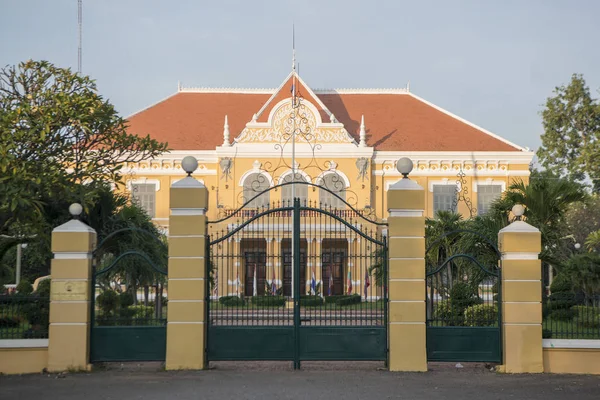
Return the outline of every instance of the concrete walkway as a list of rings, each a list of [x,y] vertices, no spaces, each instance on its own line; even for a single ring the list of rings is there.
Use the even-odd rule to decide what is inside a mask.
[[[288,363],[281,364],[273,363],[264,364],[214,363],[212,370],[195,372],[162,372],[153,367],[140,368],[131,366],[90,373],[56,375],[0,376],[0,399],[97,400],[104,399],[125,400],[186,399],[308,399],[312,400],[353,399],[461,399],[493,400],[518,399],[539,400],[562,399],[595,400],[600,399],[600,376],[554,375],[508,375],[491,372],[478,365],[457,369],[452,365],[432,365],[429,373],[392,373],[378,369],[381,365],[371,363],[337,364],[305,363],[302,371],[292,371]]]

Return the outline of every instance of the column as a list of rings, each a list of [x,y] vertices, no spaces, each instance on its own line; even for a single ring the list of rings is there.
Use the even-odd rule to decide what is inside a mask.
[[[539,230],[523,221],[517,220],[499,232],[499,249],[502,254],[501,276],[502,282],[502,324],[503,346],[503,371],[509,373],[543,373],[542,324],[542,315],[541,292],[542,288],[541,263],[539,256],[541,249],[541,234]],[[513,212],[519,220],[523,210],[522,206],[514,206]]]
[[[360,284],[358,282],[359,278],[357,278],[355,264],[355,238],[347,238],[348,246],[347,244],[348,251],[348,255],[346,276],[343,278],[347,281],[348,270],[351,276],[352,294],[360,293],[360,287],[359,289]],[[346,287],[346,292],[348,294],[348,287]],[[349,284],[346,281],[346,286]]]
[[[51,263],[51,281],[49,342],[48,353],[48,371],[87,370],[89,357],[90,303],[93,293],[90,289],[92,274],[92,252],[96,244],[96,232],[90,227],[75,218],[82,213],[82,207],[78,204],[73,204],[68,209],[74,218],[53,230],[51,247],[54,257]]]
[[[282,237],[277,237],[279,238],[274,238],[273,245],[273,266],[275,270],[276,284],[278,289],[283,287],[283,267],[281,259],[281,245]]]
[[[310,259],[315,269],[315,274],[317,282],[321,282],[321,296],[323,297],[327,295],[328,291],[328,287],[325,286],[325,280],[323,276],[321,254],[321,250],[322,238],[314,238],[312,240],[311,253],[309,253],[311,257]]]
[[[189,173],[187,177],[173,184],[170,189],[169,246],[168,277],[168,312],[166,366],[166,370],[204,369],[205,365],[206,321],[206,281],[206,262],[205,258],[207,225],[205,212],[207,208],[207,189],[190,175],[197,168],[197,161],[191,157],[185,157],[181,166]]]
[[[400,171],[405,177],[391,186],[387,194],[389,241],[388,245],[389,265],[389,308],[388,312],[389,324],[389,367],[391,371],[427,371],[425,292],[425,219],[423,215],[425,207],[425,191],[421,186],[407,177],[412,167],[412,161],[402,158],[398,163],[399,167],[401,162],[410,163],[406,171]]]

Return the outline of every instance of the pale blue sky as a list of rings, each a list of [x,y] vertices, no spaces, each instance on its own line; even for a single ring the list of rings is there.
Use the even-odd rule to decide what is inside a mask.
[[[520,145],[537,148],[542,130],[539,112],[555,86],[568,82],[572,73],[583,73],[595,96],[600,85],[600,53],[598,49],[600,0],[443,0],[435,1],[281,0],[277,1],[179,0],[84,0],[83,72],[96,79],[101,93],[112,101],[123,115],[127,116],[175,92],[178,80],[187,86],[277,87],[289,72],[291,63],[291,25],[295,22],[297,55],[303,79],[314,88],[404,87],[409,80],[414,93]],[[0,0],[0,65],[13,64],[26,59],[46,59],[58,65],[77,68],[77,0]]]

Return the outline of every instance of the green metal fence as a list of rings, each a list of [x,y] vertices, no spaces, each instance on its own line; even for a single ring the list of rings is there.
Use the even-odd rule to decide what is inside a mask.
[[[49,307],[50,301],[48,296],[36,294],[30,295],[12,294],[10,295],[0,295],[0,339],[43,339],[48,338],[49,316]]]
[[[560,339],[600,339],[600,295],[586,295],[582,293],[562,292],[556,292],[543,297],[543,306],[542,310],[543,318],[543,337],[549,339],[549,338]]]

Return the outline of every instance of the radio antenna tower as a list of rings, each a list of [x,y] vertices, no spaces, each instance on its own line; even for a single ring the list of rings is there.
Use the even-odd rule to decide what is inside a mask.
[[[82,69],[82,0],[78,0],[78,73],[80,73],[81,75]]]

